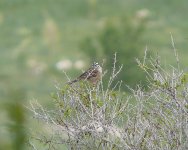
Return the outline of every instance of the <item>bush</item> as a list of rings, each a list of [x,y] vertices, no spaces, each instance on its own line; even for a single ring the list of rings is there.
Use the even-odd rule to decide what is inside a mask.
[[[56,108],[55,110],[47,110],[37,103],[31,105],[31,110],[36,118],[45,123],[51,131],[48,136],[35,137],[37,138],[35,139],[56,149],[63,145],[67,147],[67,149],[131,149],[156,149],[161,150],[165,149],[169,150],[176,149],[188,149],[188,102],[187,100],[188,96],[187,83],[188,75],[178,68],[171,67],[171,71],[165,71],[161,66],[158,59],[144,59],[143,63],[137,59],[138,65],[147,73],[149,91],[146,91],[139,86],[135,89],[129,88],[132,94],[127,94],[120,90],[122,82],[118,82],[112,86],[112,83],[122,68],[116,71],[115,63],[108,84],[107,88],[104,88],[102,81],[96,88],[84,82],[61,88],[62,87],[57,86],[57,93],[52,95],[53,99],[55,100]]]
[[[112,65],[114,60],[111,57],[117,50],[118,60],[117,64],[124,64],[124,71],[120,74],[119,78],[124,81],[131,86],[134,85],[140,81],[144,81],[145,79],[145,75],[141,72],[139,72],[138,67],[137,67],[135,62],[135,58],[138,57],[142,56],[143,52],[142,50],[143,46],[142,41],[142,36],[144,32],[146,23],[146,19],[144,18],[140,19],[136,17],[132,17],[132,19],[124,17],[118,17],[107,20],[104,27],[100,33],[94,36],[88,37],[85,39],[81,45],[81,50],[83,50],[85,54],[91,58],[91,60],[96,60],[96,58],[105,58],[105,68],[111,68]]]

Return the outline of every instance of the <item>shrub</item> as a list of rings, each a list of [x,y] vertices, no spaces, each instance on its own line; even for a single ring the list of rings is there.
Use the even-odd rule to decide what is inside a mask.
[[[121,88],[122,82],[118,82],[112,86],[114,81],[121,69],[121,66],[117,71],[115,63],[111,75],[109,79],[107,88],[104,88],[102,81],[96,88],[86,83],[80,83],[70,86],[61,87],[57,86],[57,93],[52,95],[53,99],[55,100],[56,108],[55,110],[47,110],[37,103],[31,105],[30,111],[34,112],[34,116],[44,123],[53,131],[47,136],[36,137],[37,140],[58,149],[59,147],[63,145],[70,149],[135,149],[157,149],[161,150],[165,149],[169,150],[176,149],[188,149],[188,102],[187,100],[188,96],[187,83],[188,75],[178,68],[172,67],[170,71],[165,71],[161,66],[159,59],[150,59],[147,61],[146,56],[143,62],[137,60],[139,67],[145,71],[147,75],[149,91],[146,91],[139,86],[135,89],[129,88],[132,94],[127,94],[120,90]]]

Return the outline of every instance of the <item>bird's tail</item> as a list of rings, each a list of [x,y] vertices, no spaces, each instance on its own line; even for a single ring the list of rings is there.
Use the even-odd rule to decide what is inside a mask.
[[[69,85],[70,85],[74,83],[79,81],[80,80],[76,79],[74,80],[73,80],[69,82],[66,83]]]

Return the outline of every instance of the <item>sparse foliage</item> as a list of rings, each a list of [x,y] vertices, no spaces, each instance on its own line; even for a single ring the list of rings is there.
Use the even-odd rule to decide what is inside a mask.
[[[115,84],[112,84],[122,68],[121,66],[117,71],[115,62],[106,90],[103,86],[103,80],[97,87],[93,87],[87,83],[81,83],[70,86],[63,87],[57,86],[57,93],[52,96],[55,101],[56,106],[56,110],[49,111],[44,109],[41,105],[32,103],[30,109],[34,114],[35,117],[49,126],[54,131],[47,137],[36,137],[36,139],[45,144],[53,145],[53,149],[58,149],[59,146],[64,145],[69,149],[116,149],[145,150],[154,149],[161,150],[166,149],[172,150],[181,149],[188,149],[188,96],[187,79],[188,75],[181,70],[171,66],[169,70],[165,70],[161,66],[160,59],[147,58],[146,53],[143,62],[137,59],[138,65],[147,73],[148,87],[149,91],[144,89],[138,85],[136,89],[129,88],[131,93],[125,93],[119,89],[121,89],[122,82],[120,81]]]

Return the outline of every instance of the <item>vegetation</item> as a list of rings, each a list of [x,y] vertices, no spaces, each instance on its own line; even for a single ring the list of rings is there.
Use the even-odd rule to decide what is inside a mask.
[[[36,118],[47,124],[51,131],[48,136],[40,136],[33,138],[54,149],[59,149],[62,145],[67,147],[67,149],[149,149],[170,149],[188,149],[188,140],[187,125],[188,116],[187,87],[187,74],[178,68],[171,67],[171,69],[167,71],[162,68],[159,59],[148,59],[146,55],[145,56],[143,62],[137,60],[139,65],[147,74],[149,91],[143,89],[138,85],[136,89],[130,88],[131,94],[127,94],[121,91],[122,82],[117,82],[114,87],[112,84],[122,68],[116,69],[116,58],[115,60],[113,69],[108,84],[107,88],[104,88],[102,82],[97,87],[93,87],[86,83],[82,83],[64,87],[65,88],[57,87],[57,94],[53,95],[57,109],[50,110],[43,108],[39,103],[32,103],[30,109]]]
[[[171,50],[172,47],[169,38],[171,32],[175,38],[182,66],[186,71],[187,63],[187,14],[187,10],[188,0],[183,0],[179,1],[175,0],[159,0],[154,2],[150,0],[75,0],[58,0],[54,1],[50,0],[0,0],[0,52],[0,112],[0,149],[27,149],[24,144],[28,136],[27,133],[42,131],[41,135],[47,136],[46,129],[47,125],[31,119],[31,115],[27,113],[25,106],[28,106],[30,100],[37,99],[42,106],[48,110],[54,109],[53,103],[50,99],[50,94],[54,89],[54,83],[63,84],[67,80],[62,70],[57,67],[57,63],[67,59],[70,66],[64,70],[73,79],[80,73],[82,69],[86,69],[91,61],[85,47],[91,47],[87,40],[92,42],[99,41],[93,52],[97,49],[96,58],[104,67],[108,71],[103,81],[104,90],[108,84],[106,78],[110,78],[110,73],[112,61],[111,56],[107,53],[108,47],[114,47],[110,52],[112,54],[117,51],[118,60],[117,64],[123,63],[124,66],[122,71],[112,84],[113,87],[120,80],[127,84],[131,85],[131,88],[140,83],[146,83],[144,73],[140,72],[135,62],[135,57],[139,58],[143,56],[145,47],[154,54],[158,53],[162,61],[164,62],[162,67],[169,72],[168,64],[175,64]],[[119,40],[119,45],[111,43],[107,37],[110,29],[111,40],[115,37]],[[75,67],[76,62],[82,60],[84,65],[80,68]],[[39,143],[32,143],[39,149],[46,149]],[[127,37],[132,35],[133,31],[136,31],[133,37],[138,37],[137,41]],[[135,50],[134,53],[127,53],[129,48]],[[109,57],[105,59],[111,61],[101,61],[108,55]],[[126,61],[123,60],[122,55],[126,55]],[[126,31],[121,36],[120,30]],[[122,89],[124,89],[125,84],[122,84]],[[124,46],[123,40],[127,42]],[[85,42],[88,46],[83,46]],[[146,19],[142,20],[144,15]],[[126,51],[122,51],[125,47]],[[145,84],[146,88],[149,85]]]

